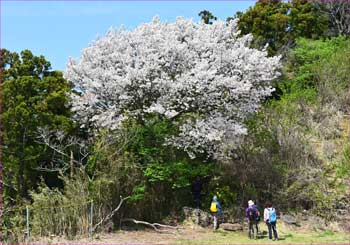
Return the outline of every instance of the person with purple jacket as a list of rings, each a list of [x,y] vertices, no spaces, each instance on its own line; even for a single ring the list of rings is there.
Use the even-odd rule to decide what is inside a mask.
[[[245,215],[247,219],[248,223],[249,229],[248,235],[250,239],[255,238],[253,239],[257,239],[257,228],[256,230],[257,225],[258,211],[252,200],[249,200],[248,202],[248,206],[245,211]]]

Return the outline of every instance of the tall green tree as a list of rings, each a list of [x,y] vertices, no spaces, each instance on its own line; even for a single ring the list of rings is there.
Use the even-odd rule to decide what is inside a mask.
[[[270,55],[273,55],[277,53],[282,53],[287,49],[295,44],[296,38],[301,37],[316,39],[324,37],[328,27],[328,20],[327,15],[320,11],[318,7],[312,2],[305,0],[295,0],[287,2],[279,0],[259,0],[254,6],[249,8],[245,13],[239,12],[236,13],[236,17],[240,19],[239,24],[239,28],[243,34],[252,33],[255,40],[254,46],[261,47],[268,43],[269,45],[268,50]]]
[[[211,12],[207,10],[204,10],[202,11],[197,15],[200,16],[202,21],[206,24],[211,24],[214,22],[211,20],[215,20],[213,21],[217,20],[217,16],[216,18]]]
[[[1,115],[1,119],[3,128],[3,158],[5,191],[4,195],[8,200],[19,201],[28,196],[28,190],[34,188],[38,182],[38,178],[44,175],[37,168],[50,166],[53,152],[37,141],[37,132],[40,127],[48,127],[54,129],[61,129],[69,131],[73,127],[73,123],[70,118],[70,109],[66,106],[68,101],[67,93],[72,87],[63,77],[62,73],[58,71],[51,71],[51,64],[42,56],[34,56],[30,50],[23,50],[20,54],[3,49],[1,51],[1,66],[2,74],[1,95],[3,99],[3,110]]]

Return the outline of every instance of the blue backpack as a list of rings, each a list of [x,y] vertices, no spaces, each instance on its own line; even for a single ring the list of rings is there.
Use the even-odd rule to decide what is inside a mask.
[[[269,222],[271,223],[272,222],[276,222],[277,218],[276,216],[276,212],[274,208],[271,208],[269,211]]]

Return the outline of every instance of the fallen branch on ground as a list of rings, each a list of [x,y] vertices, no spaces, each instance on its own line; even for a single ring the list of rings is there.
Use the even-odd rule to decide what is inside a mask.
[[[142,224],[151,227],[158,232],[170,231],[168,230],[163,230],[159,228],[165,228],[174,229],[178,230],[180,228],[173,226],[165,225],[157,223],[150,223],[145,221],[141,221],[129,218],[127,219],[122,219],[121,222],[132,222],[136,224]]]
[[[92,232],[94,232],[98,226],[99,226],[105,222],[106,221],[112,218],[116,212],[120,209],[121,206],[124,201],[130,198],[130,196],[124,198],[123,199],[121,195],[120,198],[121,199],[117,207],[109,214],[100,220],[100,222],[99,222],[92,228]]]

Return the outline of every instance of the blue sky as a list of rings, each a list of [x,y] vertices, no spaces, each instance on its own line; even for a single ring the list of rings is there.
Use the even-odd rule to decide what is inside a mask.
[[[177,16],[183,16],[187,18],[191,18],[195,21],[199,21],[198,13],[202,10],[209,10],[220,19],[225,20],[228,16],[233,16],[236,11],[244,11],[250,6],[254,5],[254,1],[245,0],[239,1],[222,1],[218,0],[208,1],[100,1],[20,1],[0,0],[1,8],[1,48],[5,48],[11,51],[19,52],[24,49],[29,49],[36,55],[44,55],[51,63],[53,69],[64,70],[69,57],[79,58],[81,50],[86,47],[99,35],[104,35],[111,26],[118,28],[123,25],[128,29],[133,29],[141,23],[151,21],[153,16],[159,15],[162,21],[170,22],[175,20]]]

